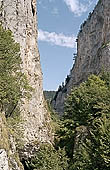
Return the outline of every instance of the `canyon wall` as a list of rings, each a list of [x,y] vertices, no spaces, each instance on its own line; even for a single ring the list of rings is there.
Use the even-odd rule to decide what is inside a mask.
[[[25,74],[27,77],[29,84],[33,89],[31,93],[31,98],[29,99],[23,99],[23,103],[21,105],[20,103],[21,115],[23,122],[23,130],[24,134],[23,136],[24,144],[25,148],[23,149],[23,153],[26,157],[31,155],[33,150],[33,146],[37,143],[42,142],[46,142],[51,143],[52,139],[49,114],[47,110],[46,105],[43,94],[42,79],[42,74],[40,62],[40,58],[38,49],[37,44],[37,35],[38,37],[37,28],[37,20],[36,16],[37,12],[36,5],[36,0],[0,0],[0,21],[5,29],[9,29],[12,31],[15,41],[19,43],[20,45],[20,50],[22,61],[22,70]],[[5,151],[4,150],[2,150],[1,154],[5,153],[3,154],[7,160]],[[7,166],[7,164],[3,166]]]
[[[70,92],[73,87],[78,85],[82,82],[85,81],[90,74],[98,74],[102,69],[109,70],[110,68],[110,1],[108,0],[99,0],[98,3],[92,13],[89,14],[88,18],[81,26],[77,39],[77,53],[73,67],[70,72],[70,74],[66,83],[65,86],[60,88],[52,101],[52,105],[56,112],[57,112],[61,115],[63,114],[64,110],[64,103],[66,99],[67,96]]]

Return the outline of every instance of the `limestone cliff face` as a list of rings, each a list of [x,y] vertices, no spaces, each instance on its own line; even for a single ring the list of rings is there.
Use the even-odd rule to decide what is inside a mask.
[[[64,108],[64,102],[67,96],[70,92],[73,87],[80,84],[82,82],[86,80],[88,76],[92,73],[97,74],[101,71],[102,68],[106,69],[110,69],[110,0],[99,0],[99,1],[92,13],[93,14],[90,14],[87,20],[82,24],[81,29],[78,35],[77,44],[77,55],[75,61],[75,63],[70,73],[69,80],[66,84],[56,95],[52,102],[52,104],[54,108],[59,114],[63,114]]]
[[[20,42],[21,52],[21,57],[23,62],[22,67],[23,72],[26,74],[30,85],[33,87],[32,97],[28,100],[23,98],[24,102],[24,103],[21,108],[21,115],[24,121],[23,125],[24,127],[24,135],[25,145],[28,146],[33,144],[31,143],[40,142],[50,142],[51,140],[51,129],[49,125],[49,118],[45,104],[43,93],[42,82],[42,76],[39,53],[37,45],[37,27],[36,12],[37,14],[36,7],[36,0],[0,0],[1,11],[0,15],[0,19],[4,27],[4,28],[9,29],[13,32],[14,38],[19,44]]]

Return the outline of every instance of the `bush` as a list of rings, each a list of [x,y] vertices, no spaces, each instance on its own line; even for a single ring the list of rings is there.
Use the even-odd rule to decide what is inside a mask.
[[[36,156],[29,161],[26,162],[27,168],[29,170],[66,170],[68,167],[68,157],[67,159],[65,151],[64,149],[54,150],[56,149],[52,146],[48,144],[43,144],[40,148],[38,152],[37,151]]]

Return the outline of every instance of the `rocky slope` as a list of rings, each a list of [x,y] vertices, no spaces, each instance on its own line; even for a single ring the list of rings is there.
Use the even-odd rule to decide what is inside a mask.
[[[108,0],[99,0],[98,3],[92,13],[90,13],[88,18],[81,26],[77,39],[77,55],[75,59],[75,62],[69,76],[69,78],[67,82],[64,87],[60,88],[56,94],[52,102],[53,108],[61,115],[63,114],[64,110],[64,102],[67,96],[70,92],[73,87],[80,84],[81,82],[85,81],[90,74],[95,73],[93,74],[98,74],[103,68],[109,70],[110,66],[110,1]]]
[[[37,45],[37,27],[36,12],[37,14],[36,5],[36,0],[0,0],[0,20],[2,24],[5,29],[9,29],[13,32],[14,38],[16,42],[20,43],[20,48],[21,56],[23,64],[22,65],[22,70],[26,75],[28,79],[30,86],[34,89],[31,93],[32,95],[30,99],[23,99],[23,105],[22,103],[20,107],[21,109],[21,116],[23,120],[24,139],[24,143],[25,149],[24,147],[23,154],[27,157],[31,155],[32,150],[35,143],[44,142],[52,143],[51,142],[52,138],[51,133],[51,128],[49,124],[50,120],[47,110],[43,94],[42,81],[42,76],[39,53]],[[7,153],[1,148],[0,153],[0,166],[2,166],[1,160],[2,162],[3,156],[1,155],[4,155],[4,160],[6,160],[6,165],[3,165],[4,167],[0,169],[6,170],[10,169],[7,167]],[[30,148],[31,145],[31,150]]]

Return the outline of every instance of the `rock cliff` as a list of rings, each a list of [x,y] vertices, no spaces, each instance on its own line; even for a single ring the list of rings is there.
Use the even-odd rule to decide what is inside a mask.
[[[92,13],[89,14],[88,18],[81,26],[77,39],[77,54],[75,58],[75,62],[68,78],[64,87],[59,88],[58,92],[56,94],[52,102],[53,108],[61,115],[63,114],[64,110],[64,103],[67,96],[70,92],[73,87],[78,85],[82,82],[86,80],[88,76],[89,75],[93,73],[98,74],[103,68],[109,70],[110,66],[110,1],[108,0],[99,0],[98,3]]]
[[[28,101],[28,99],[23,99],[23,104],[21,104],[21,116],[23,120],[24,137],[24,141],[25,149],[23,150],[23,154],[27,156],[31,155],[32,149],[28,148],[28,147],[32,146],[36,143],[41,142],[46,142],[51,143],[52,136],[51,135],[51,128],[49,124],[50,122],[49,114],[48,114],[43,94],[42,81],[42,76],[39,53],[37,45],[37,21],[36,16],[37,12],[36,7],[36,0],[0,0],[0,21],[5,29],[9,29],[12,31],[15,41],[19,43],[20,45],[20,51],[23,64],[22,65],[22,70],[25,74],[26,75],[29,82],[29,85],[34,89],[31,93],[31,97]],[[7,167],[7,156],[4,150],[0,150],[0,162],[2,157],[2,159],[6,160],[6,165],[2,165]],[[4,170],[8,170],[8,168],[4,168]],[[3,159],[2,155],[5,155]]]

